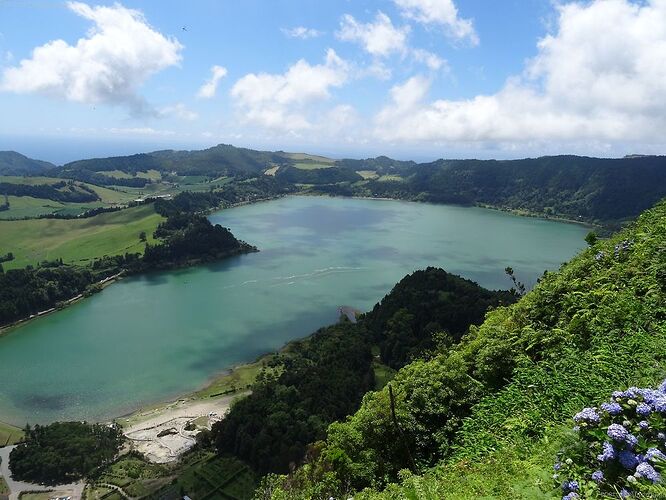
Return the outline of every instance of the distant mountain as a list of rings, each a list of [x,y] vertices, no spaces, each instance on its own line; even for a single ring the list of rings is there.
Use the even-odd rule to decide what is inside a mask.
[[[32,159],[14,151],[0,151],[0,175],[33,175],[42,173],[56,166],[48,162]]]

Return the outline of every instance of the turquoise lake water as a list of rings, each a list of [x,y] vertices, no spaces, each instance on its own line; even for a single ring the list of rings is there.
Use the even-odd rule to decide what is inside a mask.
[[[337,307],[344,304],[367,311],[407,273],[433,265],[476,281],[487,288],[507,288],[511,285],[503,269],[512,266],[518,279],[532,286],[545,269],[554,270],[585,246],[583,238],[589,229],[576,225],[516,216],[486,209],[389,201],[316,197],[291,197],[222,211],[212,215],[211,220],[231,229],[236,236],[257,246],[262,251],[186,270],[157,273],[121,280],[101,293],[53,315],[37,319],[0,338],[0,420],[20,425],[61,420],[102,420],[197,389],[226,368],[252,359],[337,320]]]

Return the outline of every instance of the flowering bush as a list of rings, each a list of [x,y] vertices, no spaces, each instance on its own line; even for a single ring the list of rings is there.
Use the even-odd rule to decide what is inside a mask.
[[[640,491],[662,482],[662,474],[666,469],[666,380],[658,390],[652,389],[631,387],[625,391],[614,392],[610,401],[602,404],[599,408],[585,408],[574,416],[575,427],[578,437],[574,446],[559,456],[553,477],[557,485],[563,492],[563,500],[600,497],[611,495],[615,498],[628,498]]]

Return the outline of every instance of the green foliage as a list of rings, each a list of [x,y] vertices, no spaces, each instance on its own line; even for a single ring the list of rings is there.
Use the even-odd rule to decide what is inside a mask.
[[[437,498],[547,498],[551,494],[552,456],[568,438],[556,430],[582,407],[597,404],[611,391],[632,385],[653,386],[666,374],[665,280],[666,256],[666,202],[643,214],[638,222],[610,240],[598,242],[555,273],[547,273],[533,290],[514,305],[493,310],[480,327],[472,327],[462,341],[428,360],[417,360],[399,370],[392,384],[396,393],[396,416],[419,467],[419,477],[406,476],[399,471],[410,467],[391,419],[387,390],[366,394],[360,409],[345,421],[332,424],[319,454],[302,468],[273,482],[276,499],[284,492],[297,498],[312,487],[311,481],[332,473],[335,486],[329,493],[334,496],[371,486],[360,498],[426,498],[433,492]],[[472,494],[461,494],[464,484]]]
[[[0,175],[35,175],[54,167],[54,165],[50,163],[29,158],[13,151],[0,151]]]
[[[26,428],[25,441],[16,447],[10,454],[10,469],[14,478],[23,481],[47,484],[60,484],[75,481],[90,474],[97,468],[113,459],[122,444],[122,433],[116,427],[78,422],[58,422],[45,426],[36,426],[32,429]]]

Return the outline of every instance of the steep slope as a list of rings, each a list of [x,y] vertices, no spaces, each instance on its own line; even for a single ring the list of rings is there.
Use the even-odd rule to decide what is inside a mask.
[[[54,167],[54,165],[48,162],[32,159],[14,151],[0,151],[0,175],[31,175],[40,174]]]
[[[391,384],[395,402],[395,418],[388,388],[365,396],[360,410],[344,422],[330,425],[326,438],[306,465],[290,476],[266,479],[265,486],[275,498],[304,498],[346,495],[370,486],[359,498],[546,498],[557,494],[550,480],[555,453],[567,438],[562,426],[582,407],[603,402],[613,390],[633,385],[654,386],[664,378],[666,366],[666,203],[661,203],[620,234],[585,251],[555,273],[548,273],[531,293],[514,305],[492,311],[480,327],[473,327],[460,344],[444,348],[432,359],[415,361],[400,370]]]

